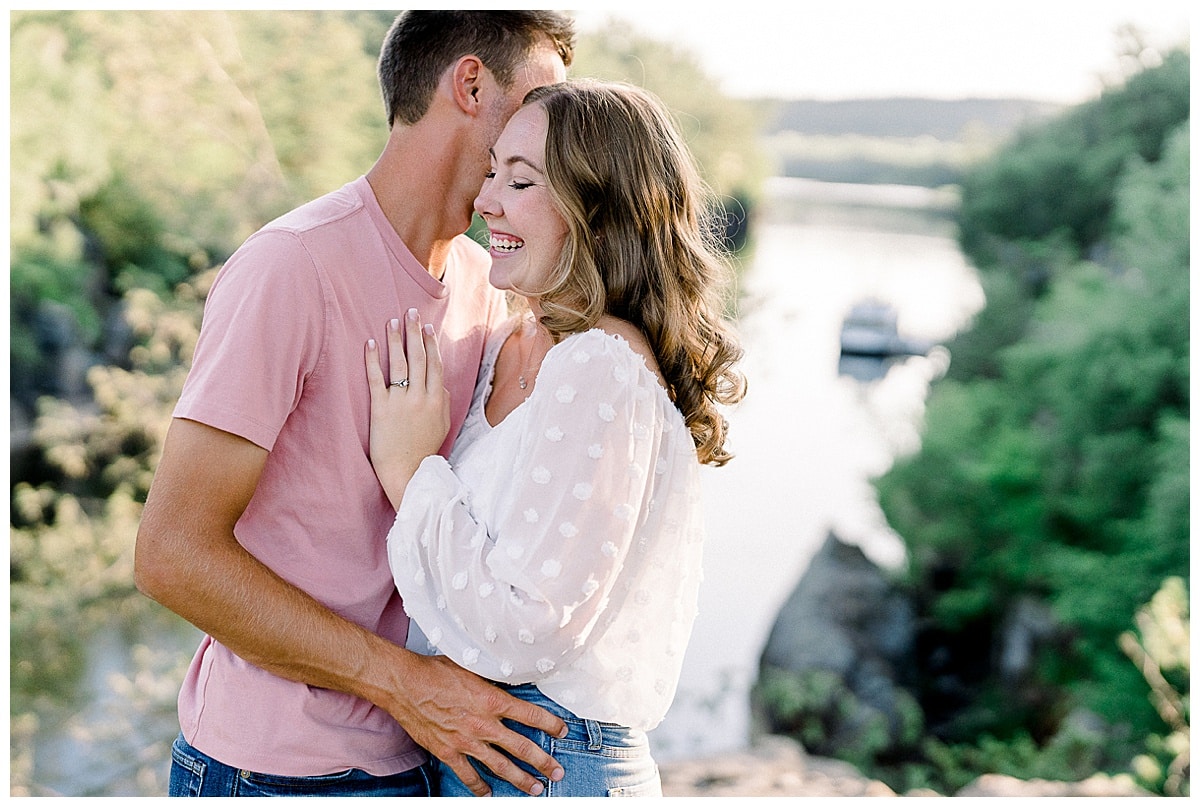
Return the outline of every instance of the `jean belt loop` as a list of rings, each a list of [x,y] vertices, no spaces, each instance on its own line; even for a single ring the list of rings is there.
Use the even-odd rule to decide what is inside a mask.
[[[588,737],[588,749],[591,751],[599,751],[602,746],[603,737],[600,725],[597,721],[591,720],[584,721]]]

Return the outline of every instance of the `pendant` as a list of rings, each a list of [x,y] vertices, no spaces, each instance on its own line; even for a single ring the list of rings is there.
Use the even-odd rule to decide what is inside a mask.
[[[525,390],[527,387],[527,383],[525,378],[522,374],[518,379],[518,384],[520,389]]]

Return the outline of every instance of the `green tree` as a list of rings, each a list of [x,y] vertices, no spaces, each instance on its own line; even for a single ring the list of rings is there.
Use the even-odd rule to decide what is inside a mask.
[[[1151,601],[1140,609],[1135,618],[1137,631],[1125,631],[1120,638],[1122,649],[1141,672],[1150,691],[1150,699],[1163,722],[1165,731],[1152,734],[1146,744],[1146,752],[1134,759],[1134,771],[1147,787],[1168,796],[1189,796],[1190,791],[1190,614],[1187,585],[1179,576],[1167,579]]]
[[[720,92],[715,79],[706,73],[694,54],[676,45],[637,34],[628,23],[614,19],[596,32],[580,38],[570,75],[593,77],[637,84],[655,93],[675,113],[686,140],[713,189],[724,198],[727,208],[749,205],[756,201],[759,186],[767,171],[765,160],[756,144],[763,119],[760,110],[750,103],[731,99]]]
[[[988,304],[961,352],[952,344],[955,363],[965,354],[967,367],[934,386],[929,399],[922,447],[876,481],[884,512],[909,547],[909,576],[931,630],[974,649],[951,660],[951,671],[972,688],[969,705],[940,726],[941,738],[967,748],[990,736],[1017,750],[1049,740],[1069,712],[1082,706],[1114,726],[1105,755],[1090,757],[1087,766],[1127,765],[1135,746],[1161,727],[1138,668],[1123,655],[1117,639],[1166,578],[1187,575],[1190,545],[1189,500],[1189,124],[1178,120],[1179,96],[1187,103],[1186,81],[1180,86],[1178,56],[1131,78],[1125,96],[1119,89],[1018,142],[970,180],[976,197],[1023,214],[1025,230],[1013,230],[1009,219],[963,206],[982,251]],[[1005,624],[1017,608],[1032,601],[1050,610],[1053,625],[1021,682],[1008,681],[993,664],[979,663],[977,639],[982,634],[997,654]],[[1118,132],[1103,149],[1071,158],[1071,163],[1103,181],[1037,188],[1035,178],[1014,179],[1016,166],[1026,170],[1050,153],[1067,159],[1066,143],[1084,144],[1094,132]],[[1026,277],[1037,254],[1046,260],[1034,295]],[[1075,216],[1085,208],[1097,216],[1084,228]],[[1131,132],[1134,120],[1156,130]],[[955,751],[954,765],[972,756]],[[1052,205],[1059,191],[1072,198]],[[1095,260],[1077,258],[1083,246]],[[1115,742],[1126,731],[1133,743]]]
[[[1014,262],[1006,255],[1019,246],[1035,252],[1028,259],[1038,263],[1043,272],[1051,267],[1044,252],[1052,244],[1069,257],[1084,255],[1107,237],[1118,180],[1131,154],[1153,163],[1159,159],[1168,133],[1189,117],[1190,57],[1184,50],[1167,53],[1161,66],[1132,75],[1123,86],[1111,88],[1094,101],[1082,104],[1051,123],[1027,129],[991,160],[967,175],[962,184],[961,242],[965,251],[982,268],[993,266],[1003,259],[1010,268]],[[1045,277],[1038,274],[1034,278],[1039,289]]]
[[[55,179],[73,188],[62,211],[66,214],[117,175],[162,217],[166,229],[180,239],[177,252],[204,247],[220,258],[268,219],[299,202],[349,181],[368,167],[383,146],[386,128],[374,73],[374,58],[364,45],[366,17],[351,18],[336,12],[80,12],[14,12],[12,31],[14,185],[32,192],[13,210],[15,244],[36,233]],[[46,138],[47,132],[61,132],[61,138]]]
[[[382,147],[386,128],[373,69],[379,42],[366,43],[382,26],[378,13],[343,14],[338,12],[22,11],[10,18],[11,110],[11,286],[10,357],[16,389],[59,394],[47,380],[52,359],[44,330],[52,302],[72,315],[78,340],[87,351],[106,351],[101,341],[106,326],[115,323],[122,292],[140,286],[165,294],[177,283],[223,259],[254,229],[290,207],[352,179],[368,167]]]

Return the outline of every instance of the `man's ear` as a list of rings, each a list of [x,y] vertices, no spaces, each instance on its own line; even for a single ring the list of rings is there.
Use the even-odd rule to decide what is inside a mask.
[[[481,108],[481,101],[478,94],[482,91],[483,77],[486,71],[480,59],[473,55],[461,56],[452,69],[452,91],[455,102],[461,110],[470,115],[477,115]]]

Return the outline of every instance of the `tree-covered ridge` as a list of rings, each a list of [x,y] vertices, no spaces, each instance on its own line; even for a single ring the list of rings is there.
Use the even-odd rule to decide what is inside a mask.
[[[1035,123],[1062,112],[1063,105],[1022,99],[946,99],[894,97],[873,99],[811,100],[791,100],[771,103],[773,110],[764,127],[764,133],[793,132],[810,135],[857,135],[871,137],[909,138],[928,137],[943,141],[954,141],[992,134],[1005,137],[1017,128]]]
[[[133,288],[148,288],[167,296],[175,285],[225,259],[252,230],[301,201],[337,187],[365,170],[383,146],[385,130],[368,37],[382,35],[373,16],[326,13],[147,11],[23,12],[10,17],[11,101],[11,365],[17,402],[28,407],[37,394],[73,394],[52,370],[66,341],[77,340],[91,352],[82,360],[121,363],[128,346],[120,320],[120,295]]]
[[[1123,88],[1104,93],[1096,101],[1078,106],[1046,125],[1027,129],[1007,149],[963,179],[962,246],[984,268],[1003,258],[997,251],[1011,245],[1059,246],[1083,252],[1111,242],[1115,191],[1129,159],[1135,156],[1156,164],[1176,126],[1190,117],[1190,57],[1185,51],[1169,52],[1160,66],[1130,76]]]
[[[994,739],[1010,750],[1037,746],[1092,714],[1106,728],[1080,741],[1079,759],[1057,763],[1081,778],[1091,769],[1124,770],[1133,756],[1172,731],[1152,703],[1150,685],[1118,640],[1167,579],[1189,580],[1189,166],[1188,55],[1173,52],[1159,65],[1046,125],[1030,129],[967,177],[962,188],[961,237],[964,248],[981,271],[988,301],[972,329],[952,345],[952,371],[931,391],[921,449],[877,480],[882,507],[909,549],[908,584],[920,595],[930,651],[921,659],[924,705],[939,703],[930,721],[938,738],[965,758]],[[1031,613],[1045,618],[1027,620],[1029,661],[1014,678],[999,662],[1011,647],[1014,622]],[[1186,704],[1187,663],[1161,671]],[[1162,789],[1171,753],[1158,747],[1164,766],[1141,771],[1148,785]],[[986,637],[996,659],[965,652],[961,636]]]
[[[870,99],[760,101],[764,123],[761,140],[776,162],[776,174],[836,182],[913,185],[936,188],[958,185],[968,170],[1021,128],[1062,112],[1062,105],[1018,99],[937,99],[914,97],[894,97]]]

